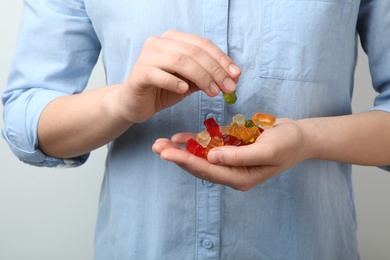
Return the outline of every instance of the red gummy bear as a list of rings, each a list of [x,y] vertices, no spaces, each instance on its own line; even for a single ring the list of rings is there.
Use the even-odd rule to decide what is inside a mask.
[[[216,137],[223,139],[222,138],[222,133],[220,132],[220,128],[219,126],[213,118],[212,117],[207,119],[204,122],[204,124],[206,127],[207,132],[209,133],[211,138]]]
[[[191,138],[191,139],[188,140],[186,144],[186,149],[191,153],[199,157],[204,157],[205,155],[205,148],[201,145],[195,140]]]
[[[246,144],[242,141],[244,140],[239,139],[232,135],[226,134],[224,134],[223,137],[224,144],[226,145],[241,146]]]

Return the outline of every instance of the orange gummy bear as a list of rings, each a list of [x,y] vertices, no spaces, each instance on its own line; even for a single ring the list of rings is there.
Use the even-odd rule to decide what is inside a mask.
[[[224,146],[224,144],[223,139],[216,136],[215,136],[211,138],[208,144],[205,149],[204,156],[206,159],[208,153],[212,148],[220,146]]]
[[[233,136],[239,139],[243,140],[244,143],[250,143],[255,141],[255,140],[260,134],[259,128],[256,126],[248,128],[241,124],[233,123],[229,129],[228,128],[228,133]]]
[[[255,124],[258,124],[262,126],[263,127],[271,127],[274,125],[276,118],[275,116],[268,114],[260,112],[258,112],[253,115],[252,120]]]

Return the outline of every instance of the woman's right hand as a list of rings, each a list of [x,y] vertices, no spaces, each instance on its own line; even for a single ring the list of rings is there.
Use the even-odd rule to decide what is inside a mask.
[[[126,81],[122,84],[95,89],[75,95],[68,95],[57,98],[46,106],[40,117],[38,128],[39,148],[46,154],[54,157],[69,158],[75,157],[93,150],[117,138],[133,124],[145,121],[159,111],[177,103],[194,91],[203,90],[208,96],[215,96],[221,91],[228,93],[234,92],[236,86],[234,82],[238,80],[240,70],[227,55],[211,42],[203,38],[196,36],[174,31],[169,31],[158,37],[151,37],[146,41],[138,59]]]
[[[209,96],[216,96],[221,91],[225,93],[232,93],[236,88],[236,83],[240,75],[241,71],[226,54],[210,41],[202,37],[171,30],[158,37],[150,37],[145,43],[139,57],[126,81],[121,86],[118,93],[116,105],[118,115],[123,119],[132,123],[137,123],[145,121],[158,112],[179,102],[187,96],[196,91],[202,90]]]

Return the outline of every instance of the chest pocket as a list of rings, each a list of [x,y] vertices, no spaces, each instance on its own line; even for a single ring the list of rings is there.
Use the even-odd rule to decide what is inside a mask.
[[[259,73],[259,77],[299,81],[325,81],[337,79],[338,68],[343,52],[345,37],[345,31],[350,17],[352,0],[265,0],[264,4],[261,33],[261,45],[258,59]]]

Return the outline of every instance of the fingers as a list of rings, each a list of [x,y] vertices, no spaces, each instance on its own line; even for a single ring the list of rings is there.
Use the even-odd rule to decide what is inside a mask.
[[[194,138],[195,139],[197,134],[193,133],[176,133],[178,134],[174,134],[171,138],[171,142],[172,141],[176,143],[183,144],[187,142],[190,138]]]
[[[172,147],[168,148],[161,151],[160,156],[162,159],[173,162],[189,173],[196,177],[213,183],[226,185],[238,190],[246,191],[270,178],[271,176],[270,172],[273,172],[272,167],[263,167],[259,166],[253,167],[231,167],[229,166],[212,164],[204,159],[193,155],[182,149],[177,149]]]
[[[158,86],[163,89],[164,89],[181,94],[186,93],[189,89],[189,84],[183,80],[173,75],[162,70],[155,66],[138,66],[134,68],[134,73],[139,75],[138,79],[135,83],[140,86],[145,85],[149,85]],[[139,91],[141,92],[142,87]]]
[[[226,185],[238,190],[246,191],[270,178],[274,175],[279,172],[278,166],[256,165],[258,166],[243,166],[249,162],[245,161],[235,161],[234,157],[241,152],[241,149],[236,149],[240,147],[229,147],[227,148],[233,148],[230,155],[226,155],[229,154],[230,149],[226,149],[227,153],[224,153],[223,159],[230,162],[225,164],[216,164],[187,152],[184,146],[180,145],[193,136],[193,133],[181,133],[173,136],[171,140],[165,138],[157,139],[152,148],[155,153],[159,154],[162,159],[175,163],[180,167],[191,174],[196,177],[213,183]],[[210,152],[221,148],[215,148],[210,151]]]
[[[197,36],[180,32],[179,31],[169,30],[162,35],[163,37],[192,44],[199,47],[200,49],[204,50],[215,60],[228,72],[230,77],[235,78],[239,77],[241,71],[227,55],[214,44],[210,40]]]
[[[149,77],[142,77],[144,81],[141,84],[151,83],[173,92],[182,93],[188,90],[188,87],[181,89],[177,88],[182,80],[173,75],[177,74],[198,86],[198,88],[202,90],[209,96],[217,96],[222,87],[225,91],[233,92],[235,88],[235,83],[230,79],[225,71],[219,66],[211,63],[213,62],[210,58],[202,57],[202,61],[197,61],[192,57],[179,52],[164,51],[143,56],[143,64],[153,64],[153,66],[143,66],[143,74]],[[214,75],[209,74],[212,69],[213,71]]]
[[[211,164],[204,159],[193,155],[186,151],[180,149],[170,148],[166,148],[160,153],[160,157],[165,160],[173,162],[196,177],[215,183],[224,184],[230,185],[232,181],[227,178],[228,174],[221,174],[221,166]]]
[[[160,154],[163,150],[170,148],[185,150],[185,147],[181,146],[181,144],[185,144],[189,138],[195,138],[196,134],[188,132],[189,133],[179,133],[172,136],[171,140],[170,140],[166,138],[160,138],[156,140],[152,147],[153,152]]]
[[[179,149],[185,149],[177,143],[175,143],[171,141],[168,139],[164,138],[161,138],[156,140],[152,147],[152,151],[158,154],[162,154],[160,153],[165,150],[170,148]]]
[[[235,83],[242,72],[236,64],[221,50],[209,40],[195,35],[186,34],[181,32],[171,30],[164,33],[162,37],[165,39],[170,39],[180,43],[177,50],[186,55],[193,57],[200,65],[206,69],[215,80],[219,87],[226,93],[232,93],[235,88]]]
[[[145,43],[143,51],[137,64],[142,66],[140,73],[142,75],[140,84],[150,84],[178,93],[184,93],[189,90],[187,82],[192,82],[200,89],[210,96],[216,96],[221,90],[225,93],[232,93],[236,88],[235,80],[237,81],[241,71],[228,56],[209,40],[197,36],[175,31],[168,31],[160,37],[150,37]]]

